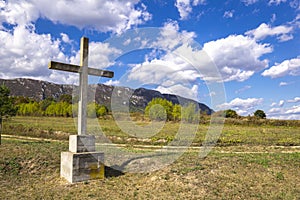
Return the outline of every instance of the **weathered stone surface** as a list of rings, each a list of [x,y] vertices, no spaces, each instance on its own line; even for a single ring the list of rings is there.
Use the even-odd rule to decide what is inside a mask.
[[[104,179],[105,177],[104,158],[104,153],[99,152],[89,153],[80,153],[66,152],[62,152],[61,155],[61,172],[60,170],[61,177],[65,178],[68,182],[73,183],[91,180],[100,179]]]
[[[82,71],[81,67],[77,65],[73,65],[69,64],[61,63],[53,61],[52,61],[48,64],[48,68],[51,69],[59,70],[64,71],[72,72],[77,73],[81,73]],[[98,76],[104,77],[111,78],[114,76],[114,72],[110,71],[95,69],[91,68],[88,68],[88,73],[89,75]]]
[[[95,136],[91,135],[70,135],[69,138],[69,151],[74,153],[85,152],[95,152]]]

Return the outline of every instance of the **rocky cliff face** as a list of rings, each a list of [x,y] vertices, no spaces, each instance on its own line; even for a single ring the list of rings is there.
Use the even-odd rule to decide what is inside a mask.
[[[26,79],[19,78],[19,79],[8,80],[0,79],[0,84],[3,85],[3,84],[7,86],[10,90],[11,94],[11,96],[22,96],[31,98],[38,101],[43,100],[47,98],[52,97],[56,99],[59,98],[60,95],[65,94],[72,94],[73,89],[73,85],[60,85],[48,82],[38,80]]]
[[[113,101],[114,106],[126,107],[130,106],[130,110],[138,111],[142,111],[153,98],[161,98],[169,100],[175,104],[179,104],[183,105],[187,104],[191,102],[199,105],[200,110],[204,111],[208,114],[210,114],[214,111],[204,104],[189,99],[174,95],[168,94],[162,94],[158,91],[141,88],[135,90],[130,88],[124,87],[119,87],[109,86],[101,84],[94,84],[89,86],[88,96],[90,101],[95,101],[100,104],[103,104],[110,107]],[[78,88],[77,86],[56,84],[44,81],[28,79],[19,78],[19,79],[8,80],[0,79],[0,84],[5,85],[9,88],[11,92],[11,96],[22,96],[31,98],[38,101],[46,99],[51,97],[57,99],[63,94],[67,94],[75,96],[77,95]]]

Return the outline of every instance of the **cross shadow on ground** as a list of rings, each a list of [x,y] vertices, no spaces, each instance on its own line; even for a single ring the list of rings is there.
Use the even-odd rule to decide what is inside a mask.
[[[119,167],[113,167],[105,166],[105,177],[107,178],[116,177],[123,176],[125,173],[119,170],[116,169]]]
[[[107,178],[114,177],[118,177],[126,174],[124,172],[127,165],[129,165],[131,162],[145,158],[147,158],[163,156],[175,154],[177,153],[160,153],[162,154],[148,155],[144,156],[140,156],[129,159],[123,163],[122,164],[122,165],[105,166],[105,177]],[[157,165],[159,164],[161,163],[157,163]]]

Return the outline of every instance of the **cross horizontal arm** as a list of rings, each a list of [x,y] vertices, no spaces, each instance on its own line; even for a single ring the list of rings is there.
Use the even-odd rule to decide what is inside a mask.
[[[49,69],[51,69],[65,71],[77,73],[80,73],[82,68],[80,66],[76,65],[68,64],[52,61],[51,61],[48,66]],[[111,78],[114,76],[114,72],[110,71],[96,69],[90,68],[88,68],[88,74],[91,75],[104,77]]]
[[[113,78],[114,76],[114,72],[110,71],[96,69],[92,68],[88,68],[88,74],[91,75],[104,77],[109,78]]]
[[[76,65],[66,64],[52,61],[48,64],[48,68],[51,69],[65,71],[77,73],[81,72],[80,71],[80,66]]]

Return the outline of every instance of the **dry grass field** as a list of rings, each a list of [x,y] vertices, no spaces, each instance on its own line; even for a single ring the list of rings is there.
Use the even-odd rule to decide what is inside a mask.
[[[110,166],[106,166],[106,180],[92,181],[75,184],[70,184],[59,178],[60,152],[68,150],[67,138],[69,133],[76,133],[73,119],[57,118],[23,118],[17,117],[5,122],[4,131],[0,148],[0,199],[296,199],[300,199],[300,127],[278,126],[246,126],[226,124],[216,146],[205,158],[199,158],[199,148],[191,148],[172,164],[154,172],[138,173],[123,173],[115,170]],[[128,151],[133,152],[143,151],[143,146],[137,148],[136,144],[142,145],[156,145],[152,148],[159,148],[160,143],[155,143],[158,139],[171,140],[179,124],[169,123],[149,142],[128,139],[133,137],[127,135],[114,126],[112,120],[102,120],[100,124],[103,131],[106,135],[120,143],[124,143]],[[207,125],[200,125],[193,143],[194,147],[203,140]],[[52,140],[44,140],[48,137]]]

